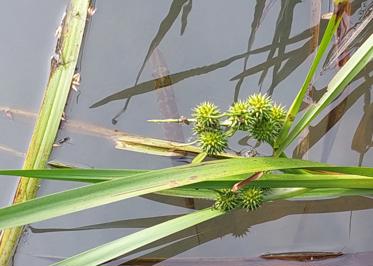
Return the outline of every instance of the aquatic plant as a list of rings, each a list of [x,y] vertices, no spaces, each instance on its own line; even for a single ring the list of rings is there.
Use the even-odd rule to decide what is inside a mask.
[[[230,211],[237,208],[242,209],[249,211],[253,211],[260,207],[263,201],[263,189],[255,187],[251,187],[245,190],[241,190],[234,192],[230,189],[224,189],[215,191],[217,194],[213,208],[225,212]]]
[[[23,169],[41,169],[45,168],[53,146],[71,87],[74,82],[74,74],[82,41],[86,20],[87,12],[90,0],[72,0],[57,32],[58,37],[55,53],[51,61],[50,75],[40,110],[35,125],[34,130],[24,162]],[[4,230],[0,236],[0,266],[7,265],[10,263],[19,240],[23,231],[23,227],[15,227]],[[21,176],[17,188],[13,202],[14,205],[35,198],[39,187],[39,180]]]
[[[209,155],[215,155],[220,153],[224,151],[228,144],[227,141],[227,137],[225,133],[219,130],[215,130],[213,131],[202,131],[199,135],[199,140],[202,150],[208,154]]]
[[[223,212],[230,211],[236,208],[240,205],[240,199],[238,195],[238,193],[234,192],[229,189],[223,189],[219,191],[217,191],[217,196],[214,204],[213,207],[214,208]]]
[[[186,147],[194,152],[200,150],[200,154],[219,155],[227,156],[222,153],[227,145],[227,139],[235,134],[238,130],[246,132],[259,141],[265,141],[273,146],[275,156],[269,157],[224,159],[156,170],[123,169],[119,170],[106,169],[0,170],[0,174],[17,176],[21,175],[35,178],[68,181],[85,182],[89,185],[38,198],[0,209],[0,230],[36,222],[137,196],[153,193],[175,196],[184,196],[209,199],[215,202],[212,207],[196,211],[137,232],[56,263],[53,265],[98,265],[128,253],[140,247],[197,224],[222,215],[236,208],[244,208],[249,211],[254,210],[263,202],[294,197],[321,196],[360,195],[373,195],[373,168],[333,166],[322,163],[285,158],[284,150],[314,118],[332,101],[339,95],[346,86],[373,57],[373,36],[369,37],[329,83],[328,90],[318,103],[309,108],[291,129],[293,122],[298,113],[301,102],[326,48],[339,24],[342,10],[338,8],[334,13],[325,33],[315,60],[298,95],[286,115],[284,108],[273,103],[269,97],[264,95],[252,95],[247,101],[234,103],[225,113],[221,113],[213,103],[204,103],[194,110],[193,119],[175,119],[179,123],[194,122],[195,131],[198,136],[200,147]],[[250,180],[250,187],[232,191],[231,187],[238,181],[244,180],[253,173],[261,173],[257,179]],[[154,143],[147,143],[155,149]],[[336,2],[340,8],[341,1]],[[267,187],[271,190],[263,192]],[[178,147],[182,151],[181,143]]]
[[[246,131],[251,137],[260,142],[266,142],[272,145],[278,136],[283,125],[286,114],[284,107],[274,103],[270,97],[264,94],[255,94],[250,96],[244,101],[239,100],[233,103],[225,113],[221,113],[215,104],[208,102],[202,103],[193,109],[192,117],[194,118],[194,122],[193,131],[197,134],[199,143],[203,151],[210,155],[216,155],[224,151],[227,147],[227,138],[231,137],[238,131]],[[225,119],[223,122],[218,119]]]
[[[255,210],[260,207],[263,201],[263,190],[260,188],[252,187],[244,191],[240,192],[240,207],[249,211],[251,211]]]

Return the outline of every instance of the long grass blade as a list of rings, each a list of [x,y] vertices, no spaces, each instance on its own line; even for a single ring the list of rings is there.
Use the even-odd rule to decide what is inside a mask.
[[[309,125],[312,120],[329,104],[335,99],[361,70],[372,60],[373,56],[373,36],[372,34],[354,54],[350,59],[337,73],[328,85],[328,90],[317,103],[309,107],[309,108],[289,134],[280,144],[275,154],[278,154],[285,150],[285,149],[302,131],[305,127]]]
[[[325,51],[338,27],[342,18],[342,14],[339,13],[338,10],[335,10],[329,22],[325,31],[318,50],[314,59],[304,82],[295,99],[289,109],[287,114],[283,128],[275,144],[275,149],[284,141],[299,110],[303,101],[305,95],[315,73],[322,57],[324,55]],[[275,153],[280,154],[281,152]]]
[[[225,213],[209,208],[200,210],[162,223],[140,231],[87,251],[52,265],[57,266],[79,266],[83,265],[88,266],[98,265],[105,262],[130,252],[136,249],[172,234],[195,225],[222,215]]]
[[[66,191],[42,197],[12,206],[0,209],[0,228],[7,228],[26,224],[51,218],[118,201],[128,198],[156,192],[171,188],[178,187],[209,180],[216,180],[231,175],[249,174],[253,172],[291,168],[318,167],[325,166],[325,164],[307,161],[279,158],[244,158],[242,159],[227,159],[191,165],[168,168],[134,175],[124,178],[119,178]],[[83,171],[85,175],[91,174],[93,176],[120,176],[120,170],[90,170]],[[60,170],[45,170],[44,174],[48,171],[51,176],[61,171],[69,171],[65,169]],[[26,175],[32,175],[31,169]],[[5,174],[12,174],[9,171]]]

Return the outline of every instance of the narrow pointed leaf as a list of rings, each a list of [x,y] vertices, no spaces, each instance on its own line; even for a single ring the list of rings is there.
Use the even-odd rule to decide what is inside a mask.
[[[244,158],[240,159],[230,159],[214,161],[195,165],[191,165],[169,168],[133,175],[126,178],[119,178],[90,185],[42,197],[12,206],[0,209],[0,228],[6,228],[44,220],[51,218],[118,201],[128,198],[156,192],[167,189],[210,180],[217,180],[226,176],[244,174],[253,172],[291,168],[317,167],[325,166],[325,164],[307,161],[279,158]],[[107,173],[103,171],[96,170],[96,177]],[[119,176],[120,170],[112,172],[112,176]],[[55,172],[68,170],[49,170],[51,175]],[[31,169],[29,173],[33,173]]]
[[[327,48],[332,38],[338,27],[342,17],[334,13],[329,21],[329,22],[325,31],[319,47],[316,54],[305,80],[302,86],[293,102],[288,111],[285,121],[284,125],[276,142],[276,146],[277,146],[284,141],[299,110],[311,81],[316,71],[321,59]],[[276,153],[280,154],[281,152]]]
[[[353,79],[373,58],[373,35],[371,35],[364,43],[338,72],[330,82],[328,86],[328,90],[316,104],[312,105],[297,123],[295,127],[291,131],[287,137],[281,142],[279,147],[276,151],[277,154],[281,153],[310,123],[316,116],[338,96]]]
[[[87,251],[52,265],[55,266],[78,266],[82,265],[89,266],[98,265],[120,256],[124,255],[136,249],[160,239],[177,232],[203,222],[224,214],[224,212],[208,208],[206,209],[200,210],[162,223],[148,228],[111,242]]]

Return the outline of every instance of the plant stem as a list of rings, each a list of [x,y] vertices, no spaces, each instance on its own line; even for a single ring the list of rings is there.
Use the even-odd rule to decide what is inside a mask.
[[[338,8],[335,8],[334,12],[328,24],[320,44],[319,48],[313,61],[309,71],[304,82],[295,99],[289,109],[282,129],[279,136],[276,141],[274,148],[277,150],[278,148],[286,138],[292,124],[299,110],[311,81],[316,71],[320,61],[340,23],[343,14],[344,4],[340,4],[343,6],[338,5]],[[281,150],[275,152],[276,154],[281,153]]]
[[[192,160],[191,164],[196,164],[200,163],[207,157],[207,153],[206,152],[202,152],[200,153]]]
[[[45,167],[51,151],[54,140],[56,136],[62,115],[65,106],[76,65],[85,26],[87,14],[87,10],[89,5],[89,0],[72,0],[67,10],[66,15],[62,22],[62,30],[57,42],[56,50],[56,54],[51,61],[51,69],[48,84],[44,96],[39,114],[25,159],[23,169],[41,169]],[[23,231],[23,227],[16,227],[2,231],[0,238],[0,266],[7,266],[11,260]],[[26,201],[35,197],[39,186],[39,179],[21,177],[19,181],[13,203],[18,203]]]

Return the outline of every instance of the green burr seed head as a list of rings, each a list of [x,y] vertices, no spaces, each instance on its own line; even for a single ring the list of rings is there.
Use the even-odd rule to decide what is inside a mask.
[[[263,201],[263,190],[259,188],[253,187],[250,188],[240,193],[240,207],[249,211],[252,211],[260,207]]]
[[[248,102],[244,102],[240,100],[236,102],[230,107],[228,113],[230,123],[231,121],[231,126],[240,130],[248,130],[249,124],[251,123],[252,117],[249,112],[249,106]]]
[[[227,138],[225,134],[221,131],[220,130],[217,130],[213,131],[205,131],[200,133],[199,136],[199,142],[201,147],[203,151],[210,155],[215,155],[224,151],[224,150],[228,145]]]
[[[270,97],[264,94],[255,94],[250,96],[247,100],[248,108],[250,115],[255,119],[259,120],[267,118],[270,116],[272,107],[272,101]]]
[[[234,209],[239,206],[240,202],[240,200],[238,196],[238,193],[233,192],[229,189],[223,189],[219,191],[218,192],[218,196],[217,194],[216,200],[213,206],[213,208],[221,211],[230,211]]]
[[[263,142],[263,141],[268,143],[271,144],[277,136],[279,132],[279,127],[277,123],[271,119],[264,119],[261,121],[250,125],[249,132],[252,137],[258,141]]]
[[[219,119],[216,117],[220,115],[220,112],[218,108],[215,104],[208,102],[203,102],[195,108],[194,107],[192,115],[196,120],[196,124],[199,124],[200,127],[207,127],[205,128],[211,127],[215,127],[219,125]]]
[[[278,104],[274,104],[271,110],[271,115],[272,119],[276,121],[283,122],[286,116],[286,112],[284,107]]]

